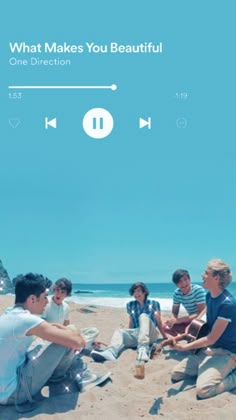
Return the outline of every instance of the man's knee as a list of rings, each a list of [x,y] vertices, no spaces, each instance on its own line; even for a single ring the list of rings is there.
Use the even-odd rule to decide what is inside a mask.
[[[217,394],[216,390],[216,386],[211,384],[207,384],[209,385],[201,386],[202,387],[197,386],[196,392],[197,394],[197,398],[200,399],[205,399],[213,397]]]
[[[126,330],[125,329],[117,328],[114,332],[112,336],[112,337],[111,341],[116,340],[120,340],[124,338]]]
[[[145,313],[142,313],[141,315],[140,313],[139,320],[150,319],[149,315]]]
[[[225,391],[229,391],[235,387],[233,385],[228,383],[229,382],[226,377],[224,380],[218,383],[213,383],[203,384],[201,385],[197,384],[197,398],[200,399],[205,399],[213,397],[222,393]]]

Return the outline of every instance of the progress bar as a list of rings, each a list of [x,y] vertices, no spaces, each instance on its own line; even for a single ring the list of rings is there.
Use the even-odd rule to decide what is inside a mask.
[[[25,85],[21,86],[8,86],[8,89],[106,89],[117,90],[117,85],[113,84],[110,86],[59,86],[36,86],[38,85],[32,86]]]

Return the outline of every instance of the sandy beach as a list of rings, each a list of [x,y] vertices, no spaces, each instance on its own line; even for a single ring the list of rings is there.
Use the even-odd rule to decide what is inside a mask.
[[[145,366],[145,377],[142,381],[134,378],[134,370],[137,351],[129,349],[122,353],[116,362],[106,362],[102,364],[96,363],[85,355],[84,359],[89,366],[91,370],[101,371],[108,370],[112,373],[112,381],[108,381],[104,386],[94,388],[82,394],[74,393],[66,394],[48,398],[46,388],[43,393],[45,396],[37,409],[31,412],[22,415],[16,413],[13,407],[0,407],[0,420],[11,420],[32,418],[36,420],[48,419],[57,420],[89,419],[94,420],[107,419],[127,419],[134,420],[142,418],[147,419],[159,416],[169,419],[179,419],[183,420],[191,418],[191,420],[207,417],[208,420],[221,420],[225,418],[232,420],[236,419],[236,389],[230,393],[224,393],[212,399],[200,401],[196,400],[195,385],[194,381],[183,382],[172,384],[170,378],[170,372],[177,361],[184,357],[183,353],[166,350],[161,356],[154,360],[150,360]],[[80,327],[96,326],[100,332],[99,340],[108,344],[115,327],[127,327],[127,315],[123,309],[118,309],[70,304],[71,310],[71,322]],[[0,296],[0,314],[13,303],[13,296]]]

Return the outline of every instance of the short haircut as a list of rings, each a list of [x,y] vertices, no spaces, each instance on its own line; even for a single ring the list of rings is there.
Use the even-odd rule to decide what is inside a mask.
[[[213,276],[219,275],[220,278],[219,285],[222,290],[224,290],[232,280],[232,274],[229,266],[225,262],[220,259],[214,259],[210,260],[207,264],[207,268],[212,272]]]
[[[65,278],[61,278],[56,281],[53,287],[53,289],[58,288],[63,291],[66,291],[68,297],[69,295],[70,297],[72,290],[72,285],[71,281]]]
[[[180,281],[183,276],[187,276],[187,277],[190,281],[190,276],[188,271],[184,269],[179,269],[177,270],[173,273],[172,278],[173,283],[177,285]]]
[[[134,293],[137,288],[141,288],[142,292],[145,293],[145,300],[149,294],[149,291],[147,287],[144,283],[140,282],[138,282],[134,283],[131,287],[130,286],[129,293],[132,297]]]
[[[52,283],[48,278],[43,276],[44,275],[38,274],[29,273],[25,275],[19,275],[13,279],[13,283],[15,286],[15,304],[21,303],[25,303],[27,299],[30,295],[33,295],[37,297],[37,298],[48,289],[49,289],[52,284]]]

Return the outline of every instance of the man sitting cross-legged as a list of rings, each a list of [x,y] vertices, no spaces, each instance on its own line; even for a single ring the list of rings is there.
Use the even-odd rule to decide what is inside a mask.
[[[172,315],[163,325],[165,331],[168,335],[175,336],[184,333],[193,320],[202,316],[205,311],[206,304],[205,303],[206,299],[205,292],[202,286],[194,284],[191,284],[190,276],[187,270],[179,269],[173,273],[172,280],[177,287],[174,293],[173,298]],[[181,304],[184,307],[187,313],[182,315],[179,313]]]
[[[93,383],[98,384],[103,382],[109,376],[93,374],[81,365],[79,371],[70,370],[77,356],[76,351],[81,351],[85,345],[85,341],[79,332],[69,330],[62,326],[58,327],[47,322],[40,317],[48,301],[47,295],[51,282],[45,276],[30,273],[26,275],[21,275],[14,279],[15,285],[15,306],[8,308],[4,314],[0,316],[0,356],[1,364],[0,387],[0,405],[14,405],[20,411],[28,411],[35,407],[34,397],[46,384],[59,383],[69,377],[78,387],[78,391]],[[52,343],[43,348],[43,351],[38,353],[34,352],[29,354],[28,350],[35,336]]]
[[[199,351],[182,360],[174,369],[172,373],[172,380],[176,382],[191,377],[197,378],[196,388],[197,390],[197,397],[200,399],[206,399],[236,388],[236,300],[226,288],[232,280],[232,275],[229,267],[226,263],[219,259],[214,259],[208,262],[206,269],[202,276],[203,280],[203,287],[209,291],[206,297],[207,307],[206,315],[207,321],[210,331],[208,335],[190,343],[186,344],[175,344],[175,349],[183,351],[200,349]]]
[[[72,287],[71,281],[65,278],[60,278],[62,279],[57,280],[53,286],[54,295],[48,298],[48,303],[45,308],[42,317],[47,321],[54,324],[60,324],[66,327],[69,326],[73,329],[73,325],[70,325],[69,305],[65,302],[65,298],[71,295]],[[99,347],[100,343],[95,340],[99,333],[98,329],[95,327],[91,327],[89,328],[85,328],[79,329],[80,334],[84,339],[86,344],[85,348],[90,351],[94,346]]]
[[[144,361],[149,361],[149,346],[156,342],[159,336],[159,330],[163,337],[167,338],[162,326],[160,307],[160,303],[154,300],[148,299],[149,292],[145,284],[140,282],[137,282],[131,286],[129,292],[131,296],[134,296],[135,300],[130,301],[127,305],[127,311],[129,315],[129,329],[117,329],[113,335],[109,346],[104,350],[93,350],[91,353],[92,358],[96,361],[101,362],[107,360],[115,360],[124,348],[137,348],[138,352],[137,360]]]

